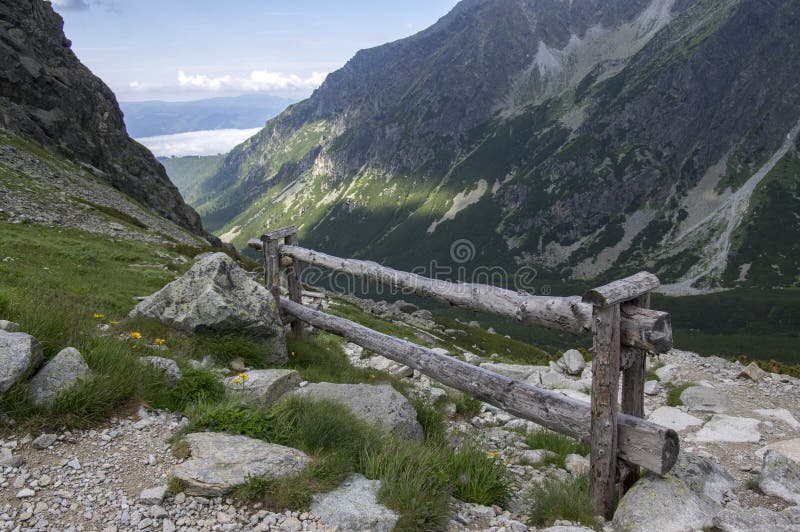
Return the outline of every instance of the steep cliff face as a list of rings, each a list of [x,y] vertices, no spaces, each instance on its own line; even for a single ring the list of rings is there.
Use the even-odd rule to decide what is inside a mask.
[[[87,165],[96,176],[174,223],[199,235],[205,235],[198,214],[185,203],[162,167],[147,149],[128,137],[116,99],[108,87],[79,61],[70,49],[71,44],[63,32],[63,20],[53,10],[49,2],[38,0],[13,0],[0,3],[0,126],[13,133],[71,161]]]
[[[451,241],[469,237],[478,251],[473,265],[527,263],[550,277],[595,278],[648,267],[687,290],[756,280],[732,271],[751,268],[729,260],[748,239],[740,234],[753,218],[768,220],[778,215],[774,200],[756,212],[750,200],[761,195],[776,159],[794,154],[794,127],[800,119],[800,6],[791,0],[646,0],[626,2],[539,0],[473,0],[462,2],[430,29],[400,41],[358,53],[344,68],[332,74],[310,99],[296,104],[229,155],[219,172],[203,184],[198,209],[213,229],[225,229],[238,246],[267,227],[297,222],[305,241],[332,252],[370,257],[406,267],[448,258]],[[768,264],[770,242],[762,242],[747,253]],[[795,283],[796,272],[784,272],[777,284]]]

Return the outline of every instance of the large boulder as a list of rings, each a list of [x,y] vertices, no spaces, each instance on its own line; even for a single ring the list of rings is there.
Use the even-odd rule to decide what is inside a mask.
[[[253,370],[239,376],[226,378],[224,384],[228,391],[239,394],[248,401],[264,407],[268,407],[277,401],[285,394],[299,387],[302,378],[297,371],[286,369],[271,369],[267,370]]]
[[[75,385],[81,380],[91,378],[92,372],[79,351],[71,346],[62,350],[41,369],[31,380],[29,384],[29,392],[36,404],[43,404],[51,400],[59,393]]]
[[[669,474],[661,477],[650,473],[633,486],[620,501],[613,519],[614,528],[632,532],[657,530],[668,531],[690,531],[712,527],[714,517],[721,509],[727,493],[735,487],[735,480],[728,472],[711,460],[686,453],[681,453],[677,462]]]
[[[580,376],[586,364],[582,354],[578,351],[574,349],[570,349],[564,353],[557,363],[568,375]]]
[[[756,451],[756,456],[762,459],[767,451],[773,450],[777,451],[783,455],[799,464],[800,464],[800,438],[795,439],[776,441]]]
[[[44,358],[41,345],[35,338],[25,333],[0,330],[0,394],[5,392],[18,381],[24,378],[39,366]]]
[[[787,513],[780,513],[763,507],[743,508],[732,504],[716,515],[713,520],[715,530],[722,532],[796,532],[798,528],[797,524],[792,523]]]
[[[723,413],[727,411],[732,407],[732,403],[729,397],[722,392],[713,388],[706,386],[692,386],[685,389],[680,395],[681,402],[691,411],[718,413]]]
[[[761,437],[759,426],[760,422],[756,419],[750,418],[730,416],[722,414],[715,414],[699,431],[688,436],[686,440],[700,442],[754,443],[760,442]]]
[[[393,530],[398,519],[398,515],[378,502],[377,497],[380,486],[380,480],[370,480],[358,474],[353,474],[336,489],[328,493],[314,496],[310,511],[313,515],[318,516],[328,527],[337,527],[341,531],[358,531],[369,530],[373,532],[388,532]]]
[[[263,341],[265,348],[265,363],[284,363],[287,358],[284,331],[274,298],[266,288],[254,281],[227,255],[221,252],[202,256],[187,273],[138,304],[131,313],[131,317],[145,317],[154,318],[172,327],[194,333],[204,333],[209,332],[246,334]]]
[[[314,383],[291,393],[295,395],[318,400],[328,400],[342,404],[352,412],[357,418],[386,432],[404,439],[420,441],[423,439],[423,430],[417,419],[415,409],[405,397],[389,385]]]
[[[200,496],[221,496],[246,483],[249,477],[282,478],[298,475],[309,463],[309,458],[299,450],[246,437],[219,433],[202,432],[189,434],[184,438],[190,448],[191,458],[177,466],[173,472],[173,477],[181,482],[183,490],[186,494]]]
[[[762,465],[759,486],[762,492],[782,499],[793,504],[800,505],[800,465],[775,450],[769,450],[765,453]]]

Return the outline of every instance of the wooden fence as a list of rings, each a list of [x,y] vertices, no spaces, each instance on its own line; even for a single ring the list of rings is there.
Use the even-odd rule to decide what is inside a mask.
[[[292,320],[292,329],[302,331],[302,322],[338,335],[375,353],[415,369],[441,383],[460,390],[510,413],[590,444],[590,493],[599,513],[608,518],[612,517],[616,485],[619,481],[620,497],[639,477],[640,466],[663,476],[677,461],[679,442],[676,432],[643,419],[646,352],[663,353],[673,346],[670,314],[649,309],[649,293],[659,285],[657,276],[643,272],[589,291],[582,297],[548,297],[524,295],[488,285],[446,282],[388,268],[373,262],[340,258],[299,247],[296,227],[286,227],[249,241],[249,246],[263,251],[265,266],[265,283],[282,311]],[[594,352],[590,404],[501,375],[401,339],[383,334],[348,320],[303,306],[300,277],[302,262],[382,283],[459,307],[513,318],[521,322],[593,337]],[[280,297],[280,268],[285,268],[288,298]],[[622,375],[622,402],[618,405],[620,371]]]

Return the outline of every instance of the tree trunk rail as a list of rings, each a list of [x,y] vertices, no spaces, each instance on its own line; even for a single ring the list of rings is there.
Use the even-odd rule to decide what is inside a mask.
[[[590,444],[590,492],[598,512],[608,518],[612,517],[618,476],[621,496],[637,480],[639,466],[660,475],[666,474],[677,461],[679,442],[676,431],[643,420],[643,396],[646,352],[663,353],[672,348],[673,340],[670,314],[649,308],[649,293],[660,285],[658,278],[651,273],[642,272],[591,290],[582,296],[550,297],[527,295],[489,285],[443,281],[386,267],[374,262],[337,257],[298,246],[297,227],[292,226],[266,233],[259,239],[251,239],[247,246],[264,251],[265,283],[295,332],[301,332],[300,323],[304,322],[347,339],[371,351],[408,366],[444,384],[460,390],[515,415]],[[381,283],[421,296],[436,299],[457,307],[512,318],[524,323],[593,337],[594,348],[591,403],[586,403],[500,375],[405,340],[383,334],[348,320],[303,306],[300,273],[301,262]],[[289,298],[280,298],[278,270],[283,266],[286,273]],[[622,409],[618,403],[618,390],[622,371]]]

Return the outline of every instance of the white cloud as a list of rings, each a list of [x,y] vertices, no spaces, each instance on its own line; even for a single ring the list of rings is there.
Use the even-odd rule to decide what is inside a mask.
[[[85,10],[89,9],[89,5],[86,1],[82,0],[51,0],[52,4],[57,8],[65,10]]]
[[[232,148],[259,132],[260,128],[252,129],[228,129],[208,131],[200,131],[140,138],[135,139],[148,148],[157,156],[161,157],[195,155],[214,155],[229,152]]]
[[[327,73],[314,72],[309,78],[302,78],[295,74],[286,74],[278,72],[273,72],[266,70],[253,70],[247,78],[229,76],[211,77],[202,74],[188,75],[181,70],[178,75],[178,82],[181,87],[205,90],[215,92],[226,90],[231,90],[251,92],[297,90],[315,89],[326,79]]]

